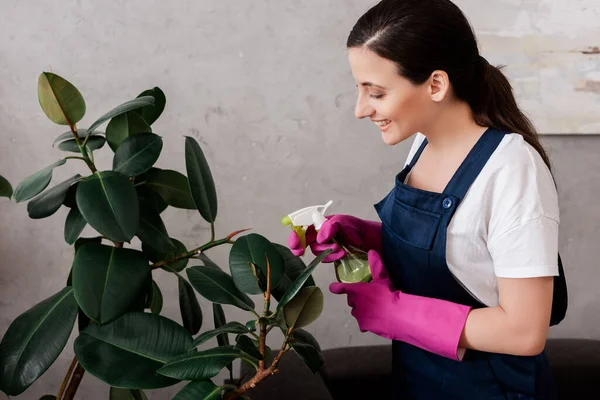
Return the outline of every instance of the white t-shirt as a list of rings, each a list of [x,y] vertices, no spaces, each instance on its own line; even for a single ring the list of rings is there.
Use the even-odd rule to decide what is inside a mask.
[[[497,277],[520,278],[558,275],[558,247],[559,209],[557,192],[550,172],[538,152],[519,134],[506,134],[501,142],[467,192],[452,218],[447,231],[446,259],[451,272],[476,299],[488,306],[498,306]],[[417,133],[405,164],[410,162],[425,138],[421,133]]]

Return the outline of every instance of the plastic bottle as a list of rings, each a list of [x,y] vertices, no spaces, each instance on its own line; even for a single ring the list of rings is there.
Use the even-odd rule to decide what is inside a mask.
[[[335,276],[338,282],[348,283],[367,282],[372,279],[367,253],[362,250],[349,245],[346,245],[337,233],[333,239],[334,243],[338,244],[347,254],[339,260],[334,261]],[[326,210],[334,201],[330,201],[324,205],[319,205],[307,207],[301,209],[293,212],[282,218],[281,222],[284,226],[291,225],[291,228],[298,234],[302,247],[306,248],[306,231],[311,224],[317,232],[326,220],[324,215]]]

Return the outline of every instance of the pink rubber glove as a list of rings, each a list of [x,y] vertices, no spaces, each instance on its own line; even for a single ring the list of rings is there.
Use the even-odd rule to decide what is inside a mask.
[[[334,235],[338,234],[341,238],[342,243],[348,245],[361,249],[365,251],[374,250],[381,252],[381,223],[373,221],[364,220],[353,216],[340,214],[330,216],[326,216],[326,220],[317,233],[312,225],[307,229],[306,236],[306,242],[310,247],[314,255],[317,256],[327,249],[331,249],[334,251],[324,258],[321,262],[329,263],[340,259],[345,256],[345,251],[333,242]],[[300,256],[304,254],[304,250],[300,244],[300,239],[293,230],[288,237],[288,246],[294,255]]]
[[[369,331],[387,339],[402,341],[439,355],[455,360],[460,361],[465,350],[458,347],[461,334],[471,307],[437,299],[406,294],[394,288],[389,278],[379,254],[375,251],[368,251],[369,262],[373,277],[372,281],[368,283],[357,283],[349,284],[334,282],[329,287],[331,292],[337,294],[347,293],[348,305],[353,308],[351,314],[355,317],[362,332]]]

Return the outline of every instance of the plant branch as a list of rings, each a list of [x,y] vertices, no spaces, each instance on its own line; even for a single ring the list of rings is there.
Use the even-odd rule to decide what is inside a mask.
[[[211,242],[215,240],[215,228],[214,223],[215,222],[211,223]]]
[[[237,398],[243,394],[256,386],[256,384],[268,377],[278,372],[277,366],[282,356],[287,350],[287,346],[291,332],[292,332],[292,328],[289,328],[286,333],[285,338],[279,351],[277,355],[274,359],[272,364],[266,369],[257,371],[254,377],[252,378],[238,389],[234,391],[226,393],[223,400],[233,400]]]
[[[74,369],[77,363],[77,361],[76,357],[74,357],[64,378],[60,388],[57,396],[57,400],[61,400],[67,385],[70,379]]]
[[[79,137],[77,129],[76,124],[68,124],[74,136],[75,140],[82,155],[84,160],[92,172],[93,173],[98,172],[92,159],[91,160],[86,151],[86,146],[89,135],[87,135],[83,143]]]
[[[64,396],[64,400],[73,400],[86,370],[81,366],[78,362],[76,367],[71,380],[67,388]]]
[[[222,239],[217,240],[213,240],[193,250],[177,255],[171,259],[159,261],[151,265],[151,269],[157,269],[171,263],[187,258],[191,258],[214,247],[224,244],[232,244],[231,238],[236,235],[250,229],[246,229],[233,232],[226,237]]]

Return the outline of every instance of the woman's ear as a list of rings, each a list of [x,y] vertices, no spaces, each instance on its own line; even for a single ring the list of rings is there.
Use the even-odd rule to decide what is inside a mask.
[[[434,102],[442,102],[448,95],[450,88],[450,81],[448,75],[445,71],[439,70],[435,70],[431,75],[429,81],[429,94],[431,98]]]

